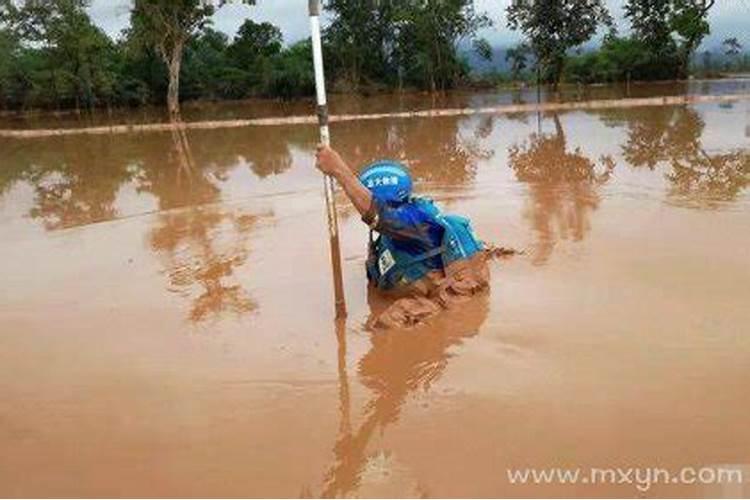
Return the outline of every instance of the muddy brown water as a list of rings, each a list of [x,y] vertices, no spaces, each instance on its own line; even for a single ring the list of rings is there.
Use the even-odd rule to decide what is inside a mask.
[[[345,199],[338,198],[348,321],[335,323],[321,179],[312,166],[316,127],[292,126],[110,136],[82,136],[0,141],[0,496],[701,496],[729,491],[714,485],[656,485],[641,493],[631,484],[513,485],[505,470],[516,467],[698,467],[750,463],[747,395],[750,391],[750,193],[750,102],[739,103],[579,111],[540,115],[450,117],[341,123],[332,127],[333,142],[353,165],[384,156],[404,159],[417,179],[416,190],[439,201],[449,211],[468,215],[483,239],[527,252],[492,265],[492,290],[414,330],[372,334],[363,327],[385,300],[368,290],[363,272],[367,231]]]

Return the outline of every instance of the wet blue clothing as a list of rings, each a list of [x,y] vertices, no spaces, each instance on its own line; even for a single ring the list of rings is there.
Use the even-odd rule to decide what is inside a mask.
[[[483,248],[483,244],[474,235],[469,220],[457,215],[442,214],[430,199],[422,198],[412,198],[402,203],[390,203],[374,197],[370,209],[363,219],[371,228],[369,251],[366,266],[368,278],[380,288],[389,289],[406,286],[419,280],[434,270],[444,270],[457,261],[468,259]],[[373,239],[373,231],[378,233],[378,237]]]
[[[374,198],[369,212],[363,217],[363,221],[373,230],[390,238],[394,247],[398,250],[415,257],[422,255],[441,246],[445,230],[443,226],[413,203],[390,204]],[[424,261],[425,265],[431,269],[438,270],[443,268],[443,262],[439,254]]]

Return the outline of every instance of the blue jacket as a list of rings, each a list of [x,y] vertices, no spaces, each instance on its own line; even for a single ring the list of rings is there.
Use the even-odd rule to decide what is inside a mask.
[[[418,280],[431,271],[443,269],[452,262],[470,257],[483,248],[483,244],[475,237],[468,219],[454,215],[442,215],[431,199],[421,198],[412,198],[406,202],[396,205],[386,203],[375,198],[370,213],[364,218],[371,228],[369,253],[367,263],[367,275],[379,288],[389,289],[408,284]],[[378,238],[373,238],[373,231],[378,232]]]

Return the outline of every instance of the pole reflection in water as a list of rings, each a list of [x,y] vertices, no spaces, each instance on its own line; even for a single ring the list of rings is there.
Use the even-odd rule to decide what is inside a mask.
[[[333,449],[335,461],[325,474],[321,497],[333,497],[367,495],[362,489],[369,470],[375,468],[388,468],[393,454],[387,450],[375,450],[370,447],[371,440],[378,430],[381,435],[390,426],[397,423],[401,412],[408,399],[420,391],[429,392],[445,371],[452,357],[460,354],[455,351],[462,343],[478,333],[489,312],[489,295],[485,293],[438,317],[428,325],[412,329],[373,333],[371,338],[372,348],[358,361],[357,372],[361,384],[372,393],[358,414],[357,425],[352,426],[350,386],[347,370],[345,325],[337,321],[339,398],[339,410],[340,416],[339,435]],[[388,305],[388,300],[371,288],[368,295],[372,315],[380,314]],[[419,484],[412,484],[416,494],[423,495]]]

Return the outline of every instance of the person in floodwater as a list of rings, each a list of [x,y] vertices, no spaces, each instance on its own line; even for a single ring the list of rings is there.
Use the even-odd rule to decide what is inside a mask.
[[[358,177],[336,151],[320,144],[317,153],[317,168],[336,179],[371,230],[366,270],[369,283],[380,291],[396,295],[398,299],[370,322],[373,327],[392,327],[413,325],[447,307],[458,298],[474,295],[488,286],[489,275],[486,259],[488,254],[483,243],[475,237],[468,219],[455,215],[444,215],[430,199],[412,196],[412,180],[406,167],[397,161],[381,160],[366,166]]]

